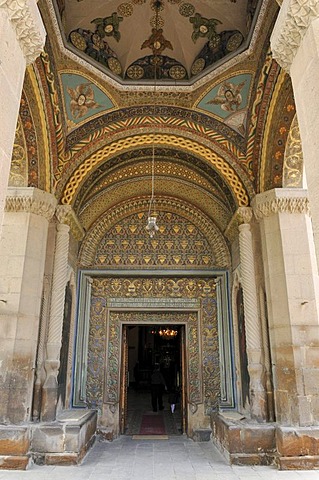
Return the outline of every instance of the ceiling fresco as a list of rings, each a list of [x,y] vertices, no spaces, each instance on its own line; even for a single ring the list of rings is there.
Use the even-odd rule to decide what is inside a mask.
[[[243,136],[246,134],[248,108],[249,104],[249,98],[252,76],[251,74],[241,74],[226,79],[210,90],[197,104],[197,108],[212,114],[235,130]]]
[[[72,73],[62,73],[60,76],[61,80],[64,100],[64,110],[66,114],[68,130],[70,130],[80,124],[93,117],[114,107],[114,104],[107,94],[102,91],[93,81],[80,75]]]
[[[138,82],[156,79],[177,82],[189,81],[210,70],[217,64],[242,50],[248,46],[258,11],[258,0],[139,0],[124,1],[120,0],[54,0],[57,13],[65,41],[67,46],[77,53],[117,79]]]

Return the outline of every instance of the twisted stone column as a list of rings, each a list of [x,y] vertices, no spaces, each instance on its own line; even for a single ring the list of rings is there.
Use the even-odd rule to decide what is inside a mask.
[[[240,207],[238,213],[239,222],[243,222],[239,225],[239,238],[241,269],[241,277],[243,290],[247,355],[248,359],[248,370],[250,377],[250,400],[251,414],[252,418],[260,422],[267,420],[267,409],[266,394],[264,386],[265,376],[264,368],[262,363],[263,358],[261,328],[259,319],[257,293],[256,285],[252,235],[250,227],[250,223],[252,216],[252,212],[251,208],[245,207]]]
[[[45,364],[46,378],[43,387],[42,404],[41,417],[42,421],[50,421],[55,420],[58,388],[57,378],[60,364],[60,352],[62,336],[65,296],[65,290],[67,278],[68,265],[69,235],[70,228],[68,224],[61,222],[66,222],[71,207],[67,206],[58,206],[56,215],[60,223],[57,224],[57,231],[53,272],[51,301],[48,334],[46,348],[46,357]]]
[[[39,420],[41,408],[41,403],[42,385],[45,379],[44,363],[45,353],[45,339],[46,335],[48,318],[49,306],[49,279],[45,276],[44,280],[42,300],[40,320],[39,331],[39,338],[37,355],[35,375],[34,393],[33,400],[33,408],[32,417],[34,421]]]
[[[262,288],[260,288],[259,295],[260,314],[262,333],[263,349],[264,355],[265,377],[265,383],[267,399],[268,413],[268,421],[274,421],[274,395],[272,378],[272,374],[270,352],[268,329],[268,324],[266,311],[265,298],[265,294]]]

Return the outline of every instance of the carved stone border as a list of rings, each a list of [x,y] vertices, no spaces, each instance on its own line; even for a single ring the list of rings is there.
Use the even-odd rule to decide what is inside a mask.
[[[309,201],[307,195],[307,191],[302,189],[292,188],[290,189],[275,189],[256,196],[252,203],[255,217],[259,220],[277,213],[297,213],[310,215]]]
[[[10,20],[15,30],[17,39],[24,54],[27,65],[31,64],[39,56],[43,49],[45,41],[46,34],[35,0],[0,0],[0,8],[5,9]]]
[[[303,38],[313,19],[318,18],[319,16],[319,4],[317,0],[285,0],[282,5],[271,39],[271,47],[273,56],[283,69],[289,71],[290,67],[299,48]]]
[[[38,189],[31,187],[9,187],[7,193],[5,205],[5,212],[20,212],[31,213],[45,217],[48,221],[52,218],[55,212],[57,201],[53,195]]]

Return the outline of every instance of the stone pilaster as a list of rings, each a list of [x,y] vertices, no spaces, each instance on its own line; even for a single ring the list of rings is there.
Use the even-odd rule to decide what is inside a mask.
[[[18,423],[30,420],[32,408],[32,399],[40,313],[47,239],[49,222],[55,212],[56,200],[52,195],[34,188],[20,188],[8,188],[2,235],[0,243],[0,321],[1,325],[0,374],[1,381],[0,390],[0,418],[3,423],[9,422]]]
[[[317,387],[319,380],[319,359],[318,279],[307,193],[301,189],[276,189],[256,196],[253,203],[254,212],[260,223],[268,310],[269,326],[273,371],[276,421],[285,425],[306,426],[319,424],[319,396]]]
[[[245,319],[246,341],[248,364],[248,370],[250,378],[250,405],[252,418],[258,421],[266,421],[267,417],[267,406],[265,388],[264,389],[265,373],[263,363],[262,339],[260,321],[258,311],[258,303],[255,276],[254,257],[252,235],[250,226],[250,222],[252,218],[252,209],[248,207],[240,207],[238,211],[239,225],[240,266],[241,272],[241,279],[243,290]]]
[[[58,221],[57,225],[55,250],[53,271],[51,301],[50,310],[48,332],[46,347],[46,357],[45,364],[46,378],[43,386],[42,395],[42,400],[41,419],[44,421],[50,421],[55,420],[58,388],[57,378],[59,370],[60,360],[60,352],[62,341],[62,336],[65,296],[65,290],[67,281],[70,228],[73,232],[73,235],[79,237],[82,231],[73,213],[72,208],[68,205],[60,206],[57,207],[56,216]]]
[[[319,265],[319,191],[318,187],[319,175],[317,162],[319,143],[318,131],[319,127],[319,85],[318,81],[319,69],[319,4],[317,0],[284,0],[271,37],[271,47],[273,55],[277,62],[290,74],[292,82],[302,146],[305,172],[310,204],[317,259]]]
[[[26,65],[33,62],[43,49],[45,38],[45,30],[35,0],[0,0],[0,20],[1,30],[0,53],[0,82],[1,86],[0,105],[0,118],[5,118],[0,130],[0,235],[2,222],[11,161],[12,151],[23,83]]]

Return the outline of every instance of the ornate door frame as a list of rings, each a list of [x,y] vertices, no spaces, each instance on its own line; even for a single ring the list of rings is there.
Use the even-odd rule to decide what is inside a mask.
[[[169,272],[149,271],[145,272],[81,271],[80,278],[77,343],[74,382],[74,406],[88,406],[99,410],[99,427],[111,429],[113,436],[118,436],[120,429],[120,384],[121,338],[122,326],[131,322],[149,324],[151,315],[154,323],[178,323],[177,319],[186,326],[187,360],[187,405],[188,435],[196,428],[201,428],[207,420],[211,412],[222,406],[229,408],[235,406],[234,398],[231,341],[231,328],[227,279],[227,272],[192,272],[178,271]],[[167,315],[167,321],[163,322],[163,315]]]

